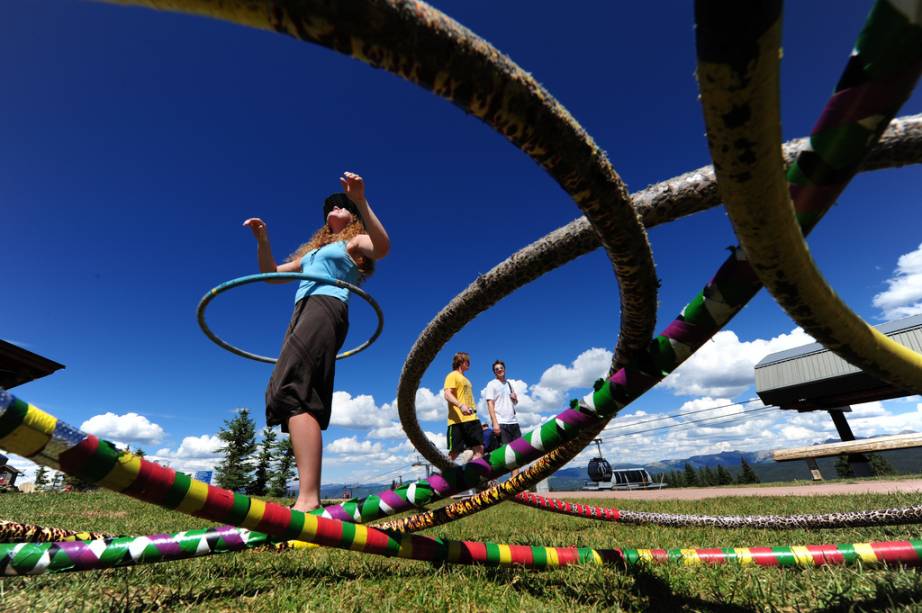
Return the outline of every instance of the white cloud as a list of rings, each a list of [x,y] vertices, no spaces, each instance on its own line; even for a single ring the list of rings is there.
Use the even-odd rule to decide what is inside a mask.
[[[383,427],[391,425],[396,412],[391,406],[386,404],[380,408],[376,406],[373,396],[367,395],[359,395],[354,397],[346,391],[335,391],[333,394],[331,424],[336,426],[355,427]]]
[[[782,426],[781,432],[785,440],[801,440],[808,439],[816,435],[815,431],[799,426]]]
[[[438,448],[443,450],[447,449],[447,439],[446,434],[436,433],[425,431],[426,437]]]
[[[447,439],[445,434],[438,434],[428,431],[424,431],[425,436],[430,440],[437,449],[446,450],[447,448]],[[400,444],[387,450],[394,453],[403,452],[411,452],[416,453],[416,450],[412,443],[408,438]]]
[[[80,429],[87,432],[108,440],[114,439],[137,444],[155,444],[164,438],[164,431],[161,426],[150,421],[145,417],[134,412],[130,412],[123,415],[117,415],[111,412],[107,412],[92,417],[81,424]]]
[[[847,413],[847,418],[856,436],[863,436],[896,434],[906,431],[922,432],[922,403],[914,411],[910,410],[900,413],[889,411],[883,407],[862,408],[868,405],[854,405],[852,413]],[[873,405],[879,405],[882,403],[867,403]]]
[[[816,341],[799,327],[788,334],[783,334],[768,340],[761,339],[745,342],[740,340],[734,332],[728,330],[719,332],[699,350],[663,381],[662,385],[678,395],[711,396],[723,396],[732,397],[741,393],[754,382],[754,365],[768,354]]]
[[[886,282],[888,286],[886,290],[874,296],[872,302],[873,306],[881,310],[881,318],[887,321],[911,316],[922,313],[922,244],[915,250],[903,255],[898,259],[897,266],[893,274]]]
[[[168,448],[159,449],[156,453],[157,456],[172,459],[195,459],[219,457],[221,449],[224,445],[223,441],[214,435],[203,434],[199,436],[190,436],[184,437],[178,449],[174,452]]]
[[[204,434],[197,436],[188,436],[183,438],[178,448],[174,450],[167,447],[159,449],[154,453],[147,455],[146,459],[171,467],[175,470],[189,474],[193,474],[197,471],[206,470],[213,470],[223,457],[220,450],[224,444],[217,436]]]
[[[445,418],[447,414],[447,404],[440,392],[435,394],[427,388],[423,387],[417,390],[415,398],[415,402],[417,414],[417,419],[421,421],[432,421]]]
[[[528,388],[528,394],[519,394],[519,386],[514,386],[520,399],[520,405],[523,411],[561,410],[567,406],[567,392],[573,389],[591,387],[595,381],[607,373],[611,363],[612,352],[601,348],[590,348],[579,355],[569,367],[556,363],[544,371],[538,383]]]
[[[368,433],[368,438],[379,439],[396,439],[405,438],[406,435],[402,427],[399,423],[392,423],[391,425],[379,427],[372,430]]]
[[[367,440],[359,442],[355,436],[340,438],[327,445],[324,449],[331,453],[341,454],[370,453],[377,453],[382,451],[382,447],[380,443],[373,443]]]
[[[401,429],[400,434],[393,428],[397,427],[398,407],[396,400],[377,406],[373,396],[368,395],[358,395],[354,397],[346,391],[335,391],[333,395],[333,403],[331,421],[332,425],[357,428],[366,427],[375,428],[375,438],[396,438],[403,435]],[[418,421],[428,421],[445,419],[446,407],[444,399],[427,388],[419,388],[416,393],[416,407]]]
[[[393,449],[385,450],[381,443],[364,440],[360,441],[356,436],[337,439],[327,445],[325,451],[331,455],[324,458],[324,466],[337,467],[341,474],[344,470],[350,475],[346,478],[350,481],[375,481],[388,480],[397,474],[391,475],[388,471],[389,466],[394,472],[404,468],[409,472],[409,465],[412,461],[411,454],[396,454]],[[388,472],[386,480],[382,476],[382,470]]]

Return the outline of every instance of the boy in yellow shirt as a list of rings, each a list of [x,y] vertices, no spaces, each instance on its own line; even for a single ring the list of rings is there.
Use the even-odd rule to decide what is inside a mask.
[[[473,454],[471,459],[476,459],[483,456],[483,440],[481,424],[476,413],[476,405],[474,401],[471,383],[463,374],[470,368],[470,355],[464,352],[457,352],[452,359],[452,370],[446,377],[443,389],[443,395],[447,402],[448,410],[448,429],[447,433],[449,457],[453,462],[464,449],[471,449]]]

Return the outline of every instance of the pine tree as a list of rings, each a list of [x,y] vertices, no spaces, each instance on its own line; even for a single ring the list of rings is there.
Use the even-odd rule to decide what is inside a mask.
[[[225,420],[224,425],[218,433],[218,438],[225,443],[221,450],[224,455],[224,459],[216,468],[216,482],[218,486],[234,491],[245,490],[250,485],[252,472],[251,457],[256,448],[255,437],[255,422],[250,418],[248,409],[242,407],[233,420]]]
[[[685,486],[691,487],[698,486],[699,484],[698,476],[694,468],[689,464],[685,462],[684,469],[684,482]]]
[[[727,469],[721,465],[718,465],[716,471],[717,485],[729,485],[733,483],[733,479],[731,475]]]
[[[681,488],[685,486],[684,476],[682,472],[675,470],[670,473],[675,487]]]
[[[839,455],[834,466],[834,468],[839,478],[848,478],[853,476],[852,470],[848,460],[848,455]]]
[[[746,458],[741,458],[741,470],[736,483],[743,484],[749,484],[760,483],[760,479],[745,459]]]
[[[887,460],[881,454],[870,454],[870,464],[874,475],[879,476],[893,475],[897,473]]]
[[[262,441],[256,461],[254,476],[248,492],[253,495],[261,496],[266,494],[268,485],[269,477],[270,465],[272,461],[274,448],[277,435],[273,429],[266,427],[262,432]]]
[[[290,437],[283,437],[276,445],[275,450],[276,468],[270,482],[269,493],[270,496],[281,497],[287,495],[287,491],[288,483],[292,477],[295,463]]]
[[[699,482],[703,485],[708,486],[712,486],[717,484],[716,474],[712,468],[708,466],[704,466],[699,473]]]
[[[41,490],[45,489],[49,482],[49,472],[44,466],[40,466],[36,472],[34,479],[34,483],[36,490]]]

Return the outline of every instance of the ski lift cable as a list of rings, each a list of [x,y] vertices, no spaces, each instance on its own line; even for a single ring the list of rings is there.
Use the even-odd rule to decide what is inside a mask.
[[[373,482],[384,479],[391,478],[398,475],[403,471],[412,469],[412,464],[407,464],[396,467],[389,469],[384,472],[364,480],[363,481]]]
[[[736,406],[744,406],[760,400],[757,396],[746,400],[693,410],[675,414],[658,416],[638,421],[628,425],[624,425],[608,430],[609,432],[623,428],[632,427],[641,424],[654,422],[672,418],[683,417],[689,415]]]
[[[719,420],[728,420],[728,422],[738,419],[742,416],[776,409],[770,405],[769,407],[762,407],[755,409],[745,410],[733,415],[727,416],[708,417],[695,420],[690,420],[675,424],[664,425],[637,431],[617,434],[611,437],[603,438],[603,442],[609,442],[610,440],[658,430],[664,430],[704,422],[716,422]]]

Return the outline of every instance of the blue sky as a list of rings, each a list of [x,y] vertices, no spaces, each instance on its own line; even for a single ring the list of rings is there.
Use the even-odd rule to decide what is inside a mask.
[[[13,392],[74,425],[136,447],[185,471],[213,465],[216,432],[238,407],[249,407],[260,428],[264,425],[262,397],[271,366],[242,359],[214,346],[196,327],[195,306],[205,292],[221,282],[257,271],[254,240],[241,222],[252,215],[266,219],[277,258],[294,250],[321,222],[321,203],[345,169],[364,175],[369,199],[392,237],[392,250],[365,287],[385,310],[385,333],[371,349],[338,364],[333,425],[325,436],[324,483],[409,477],[414,454],[395,422],[394,396],[402,363],[419,332],[456,293],[512,253],[578,216],[578,208],[538,166],[481,122],[408,82],[323,48],[209,19],[70,0],[0,4],[0,53],[4,78],[0,109],[0,201],[6,246],[1,266],[6,298],[0,306],[0,337],[67,365],[65,369]],[[632,191],[709,163],[694,74],[693,17],[691,3],[549,3],[472,3],[434,3],[529,70],[576,117],[605,151]],[[482,315],[450,342],[423,379],[418,404],[423,427],[444,443],[444,405],[437,395],[455,350],[472,353],[471,379],[477,391],[488,383],[492,359],[503,358],[523,398],[522,420],[530,425],[555,413],[604,371],[618,331],[618,293],[607,258],[599,250],[542,277]],[[631,422],[753,398],[752,366],[767,353],[810,341],[763,292],[703,353],[613,421],[604,448],[609,460],[639,462],[731,449],[762,449],[828,438],[834,430],[827,415],[790,415],[771,410],[739,417],[740,405],[705,413],[725,420],[617,438]],[[811,251],[829,281],[854,310],[873,323],[922,310],[922,239],[918,231],[918,167],[861,174],[810,237]],[[871,3],[826,1],[788,4],[785,15],[782,105],[784,139],[807,135],[837,79]],[[661,289],[658,331],[699,291],[736,241],[722,209],[715,209],[650,231]],[[295,287],[257,285],[223,294],[209,308],[209,322],[219,335],[253,352],[276,354],[289,315]],[[916,397],[859,407],[850,419],[859,436],[922,428],[922,405]],[[353,298],[349,347],[363,341],[375,325],[370,308]],[[899,114],[922,112],[922,97],[917,93]],[[676,418],[646,425],[676,425]]]

